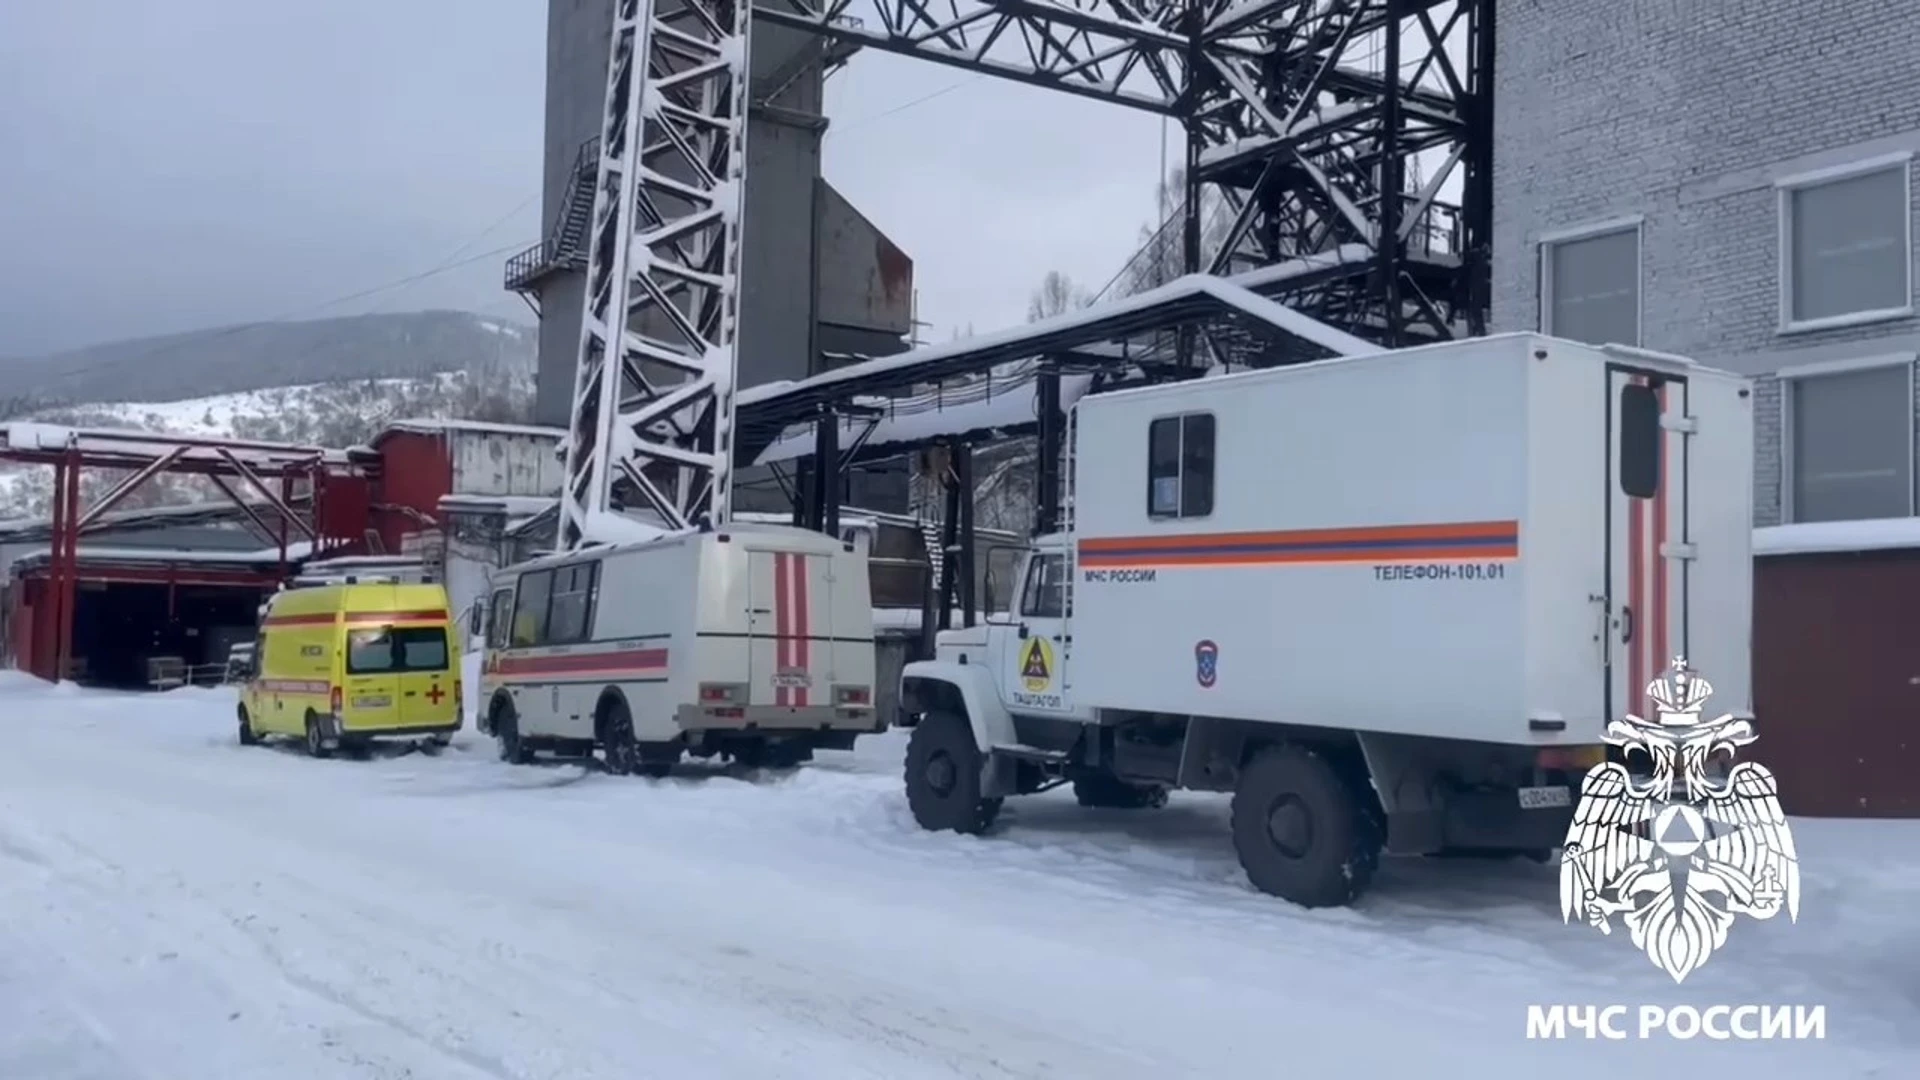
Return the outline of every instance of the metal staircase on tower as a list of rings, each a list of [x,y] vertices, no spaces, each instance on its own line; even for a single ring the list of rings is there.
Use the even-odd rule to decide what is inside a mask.
[[[586,265],[585,240],[592,222],[594,185],[599,161],[599,140],[597,136],[586,141],[579,149],[569,174],[569,182],[555,221],[542,241],[509,259],[506,266],[505,285],[509,291],[520,293],[537,306],[538,291],[554,273],[582,271]]]

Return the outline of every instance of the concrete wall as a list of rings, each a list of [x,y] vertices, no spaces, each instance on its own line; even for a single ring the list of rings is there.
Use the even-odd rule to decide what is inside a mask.
[[[755,105],[749,116],[741,336],[739,344],[740,386],[804,377],[810,370],[809,330],[814,323],[814,278],[821,280],[821,303],[854,325],[904,335],[911,298],[911,262],[836,195],[818,191],[822,118],[821,40],[801,32],[755,21],[751,42]],[[579,145],[596,134],[602,109],[613,0],[549,0],[548,56],[543,221],[553,223],[563,207]],[[553,276],[542,290],[536,421],[564,427],[569,419],[583,281],[578,273]],[[861,291],[883,280],[893,283],[870,300]],[[815,257],[817,235],[833,250]],[[876,259],[891,267],[889,275],[877,273]],[[845,251],[865,253],[843,265]]]
[[[1562,231],[1639,217],[1641,344],[1762,378],[1757,387],[1756,513],[1761,525],[1781,521],[1791,447],[1783,439],[1783,369],[1793,387],[1801,366],[1903,355],[1920,351],[1920,322],[1907,315],[1844,328],[1789,332],[1780,330],[1781,197],[1774,181],[1920,146],[1920,24],[1899,0],[1768,0],[1739,4],[1677,3],[1672,0],[1519,0],[1499,3],[1496,69],[1494,327],[1502,331],[1539,327],[1541,241]]]

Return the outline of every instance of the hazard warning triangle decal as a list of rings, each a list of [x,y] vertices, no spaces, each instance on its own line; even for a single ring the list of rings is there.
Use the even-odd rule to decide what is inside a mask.
[[[1050,678],[1046,655],[1039,640],[1035,639],[1031,643],[1023,662],[1022,679],[1046,680]]]

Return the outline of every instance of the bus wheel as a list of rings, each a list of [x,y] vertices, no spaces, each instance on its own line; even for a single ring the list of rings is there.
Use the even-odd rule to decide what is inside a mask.
[[[510,764],[523,765],[531,761],[532,755],[520,737],[517,725],[517,718],[511,708],[502,704],[495,707],[490,725],[494,733],[501,760]]]
[[[603,708],[600,721],[599,741],[603,747],[606,769],[610,774],[624,776],[640,771],[643,763],[641,749],[635,737],[630,714],[624,702],[611,698]]]

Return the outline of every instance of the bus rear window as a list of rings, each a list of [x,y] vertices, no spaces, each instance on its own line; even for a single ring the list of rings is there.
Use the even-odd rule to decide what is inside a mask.
[[[441,671],[448,670],[448,645],[444,629],[439,627],[383,627],[350,631],[347,664],[348,674],[366,674]]]

